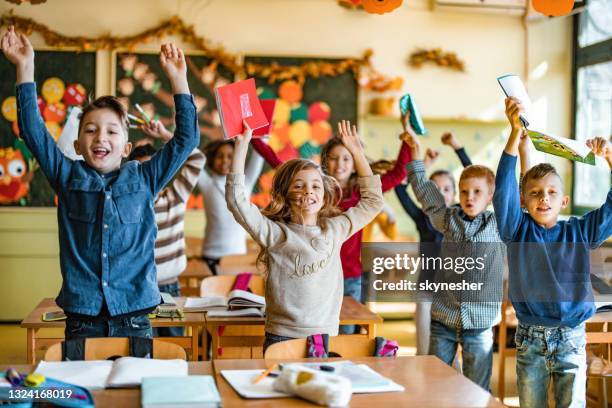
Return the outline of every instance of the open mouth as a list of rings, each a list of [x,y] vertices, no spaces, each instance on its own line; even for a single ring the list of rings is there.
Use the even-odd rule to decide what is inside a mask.
[[[110,152],[111,151],[103,147],[96,147],[92,149],[92,150],[94,157],[98,159],[102,159],[106,157]]]
[[[549,207],[538,207],[537,210],[539,213],[546,213],[550,211],[552,209]]]

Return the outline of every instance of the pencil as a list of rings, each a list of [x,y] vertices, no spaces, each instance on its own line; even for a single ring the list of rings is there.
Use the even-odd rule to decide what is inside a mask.
[[[136,103],[135,106],[137,110],[138,110],[145,120],[146,122],[150,122],[151,120],[151,119],[147,113],[141,108],[139,104]]]
[[[129,113],[127,115],[129,119],[130,119],[138,123],[142,124],[146,124],[146,122],[142,119],[136,116]]]
[[[257,384],[267,377],[272,371],[278,367],[278,364],[276,363],[266,370],[256,378],[253,382],[253,384]]]

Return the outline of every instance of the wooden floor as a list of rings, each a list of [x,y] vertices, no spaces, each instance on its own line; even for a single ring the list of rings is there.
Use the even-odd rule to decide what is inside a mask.
[[[20,328],[18,324],[0,324],[0,337],[2,345],[0,348],[0,363],[7,364],[24,364],[26,361],[26,330]],[[377,334],[384,337],[398,340],[400,347],[400,355],[414,355],[416,350],[415,329],[414,321],[404,319],[400,320],[386,320],[382,325],[378,326]],[[518,399],[516,389],[515,364],[514,358],[508,358],[506,372],[506,396],[505,403],[510,406],[518,406]],[[493,374],[491,385],[493,395],[496,395],[497,385],[497,355],[494,355]]]

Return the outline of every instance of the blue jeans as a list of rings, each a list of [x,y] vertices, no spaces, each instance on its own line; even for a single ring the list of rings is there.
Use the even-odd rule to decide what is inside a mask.
[[[147,314],[140,315],[123,318],[103,320],[89,320],[77,319],[68,317],[66,320],[65,335],[65,340],[80,338],[103,337],[152,337],[152,333],[151,324]]]
[[[184,329],[181,327],[160,327],[153,329],[153,335],[156,337],[180,337],[184,335]],[[164,285],[158,285],[160,292],[166,292],[175,297],[181,296],[179,282],[177,281]]]
[[[586,407],[586,341],[585,328],[584,323],[574,328],[566,327],[548,327],[519,324],[516,332],[515,339],[517,350],[517,381],[520,403],[521,407],[541,407],[546,406],[548,397],[548,389],[552,379],[555,403],[556,407]]]
[[[362,288],[361,284],[362,280],[361,277],[357,277],[353,278],[344,278],[344,296],[350,296],[356,300],[361,303],[361,296]],[[341,325],[339,329],[339,334],[354,334],[357,330],[359,326],[353,325]]]
[[[267,332],[265,332],[265,337],[263,347],[263,351],[264,355],[267,348],[273,344],[277,343],[294,339],[294,338],[290,337],[277,335]]]
[[[429,353],[435,355],[450,366],[453,364],[458,344],[462,345],[463,374],[468,378],[486,390],[490,392],[490,381],[492,369],[493,351],[493,333],[492,328],[480,329],[457,329],[451,328],[433,319],[431,323]]]

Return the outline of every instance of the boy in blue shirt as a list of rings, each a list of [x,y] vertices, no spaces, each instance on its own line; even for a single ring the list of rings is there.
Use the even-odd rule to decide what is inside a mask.
[[[147,315],[160,303],[161,297],[157,288],[154,252],[156,229],[153,205],[156,195],[170,180],[200,141],[195,107],[187,84],[185,59],[182,51],[172,44],[165,44],[161,46],[160,63],[172,86],[176,109],[176,136],[146,164],[131,160],[121,167],[122,159],[129,155],[131,148],[128,138],[128,123],[125,108],[112,96],[100,97],[84,108],[79,125],[79,135],[75,143],[76,153],[83,156],[84,161],[73,161],[64,156],[47,130],[38,108],[34,72],[34,51],[26,36],[10,27],[1,43],[5,57],[16,66],[18,121],[21,135],[58,197],[58,212],[60,259],[63,282],[57,303],[67,314],[65,339],[88,337],[117,337],[132,336],[151,337],[151,326]]]
[[[547,391],[552,378],[556,406],[581,407],[586,405],[586,339],[584,322],[595,312],[590,281],[589,251],[601,245],[612,233],[612,188],[608,193],[606,202],[599,208],[579,218],[573,217],[566,221],[558,221],[558,213],[569,204],[569,197],[563,194],[563,184],[554,167],[548,164],[538,164],[524,174],[520,191],[515,176],[519,139],[524,131],[519,116],[522,106],[516,98],[506,98],[506,111],[512,130],[498,167],[493,203],[501,238],[508,244],[509,273],[509,295],[517,314],[519,322],[515,340],[517,347],[517,381],[521,407],[547,407]],[[612,148],[606,139],[596,138],[586,142],[595,154],[604,157],[612,170]]]

